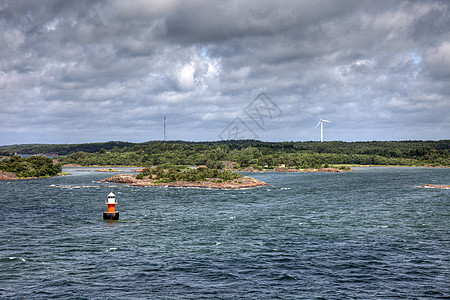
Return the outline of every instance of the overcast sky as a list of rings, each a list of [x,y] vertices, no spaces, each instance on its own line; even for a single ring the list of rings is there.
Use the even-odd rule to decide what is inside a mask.
[[[117,140],[135,142],[164,139],[163,120],[167,116],[167,139],[197,141],[254,138],[266,141],[301,141],[320,140],[320,127],[314,128],[321,117],[332,122],[324,124],[324,139],[351,141],[375,140],[450,139],[450,1],[362,1],[358,0],[260,1],[163,0],[109,1],[12,1],[0,1],[0,145],[31,143],[75,143]]]

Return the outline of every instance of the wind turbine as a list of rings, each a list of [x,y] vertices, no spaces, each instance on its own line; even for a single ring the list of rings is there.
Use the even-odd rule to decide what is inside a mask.
[[[321,119],[323,118],[319,115],[320,116],[320,120],[318,124],[317,124],[315,128],[317,128],[320,124],[321,128],[321,144],[323,141],[323,123],[326,122],[332,122],[327,120]]]

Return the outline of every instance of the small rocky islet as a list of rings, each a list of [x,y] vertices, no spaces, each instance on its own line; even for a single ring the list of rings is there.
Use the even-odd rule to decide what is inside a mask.
[[[261,186],[265,186],[270,185],[264,182],[251,177],[244,177],[231,180],[223,180],[216,178],[208,178],[202,181],[191,181],[181,180],[170,182],[160,182],[156,179],[150,178],[137,179],[135,175],[131,174],[118,174],[106,179],[100,180],[100,182],[107,182],[128,184],[130,186],[149,186],[172,187],[186,187],[195,188],[218,189],[233,189],[252,188]]]
[[[442,185],[428,184],[424,184],[419,187],[424,188],[429,188],[446,189],[450,189],[450,185]]]

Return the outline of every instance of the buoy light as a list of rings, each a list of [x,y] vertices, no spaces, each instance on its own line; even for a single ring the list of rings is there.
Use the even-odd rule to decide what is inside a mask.
[[[119,212],[115,210],[115,207],[118,203],[116,201],[115,195],[111,192],[108,196],[107,201],[105,204],[108,206],[107,210],[108,211],[103,213],[103,219],[108,220],[118,220],[119,218]]]

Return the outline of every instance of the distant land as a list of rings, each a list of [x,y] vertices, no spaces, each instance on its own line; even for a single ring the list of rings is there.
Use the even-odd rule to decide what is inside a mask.
[[[225,162],[231,162],[234,169],[252,168],[256,170],[276,168],[282,166],[299,169],[320,168],[335,166],[346,167],[356,165],[421,166],[450,167],[450,140],[430,141],[383,141],[349,142],[338,141],[326,142],[266,142],[255,140],[228,140],[226,141],[195,142],[183,141],[150,141],[142,143],[134,143],[115,141],[79,144],[33,144],[0,146],[0,156],[10,156],[14,154],[38,154],[55,156],[57,161],[64,164],[76,164],[84,166],[150,166],[161,165],[170,166],[193,165],[197,166],[204,165],[210,168],[225,168]]]

